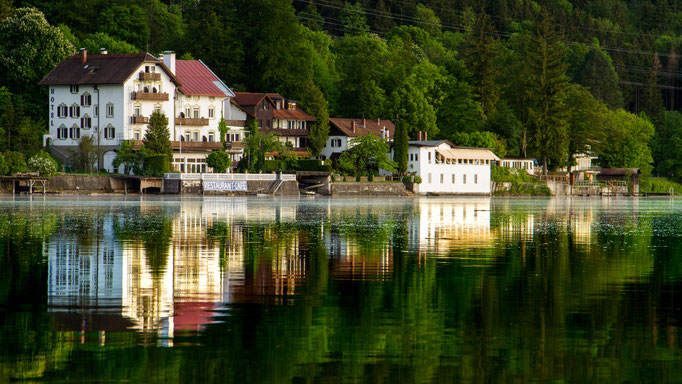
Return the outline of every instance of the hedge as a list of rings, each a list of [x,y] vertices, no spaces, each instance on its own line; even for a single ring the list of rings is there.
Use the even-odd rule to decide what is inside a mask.
[[[145,158],[144,163],[144,174],[148,176],[163,176],[164,173],[170,172],[171,168],[171,164],[170,159],[167,155],[163,154],[154,154],[156,155],[151,155]]]

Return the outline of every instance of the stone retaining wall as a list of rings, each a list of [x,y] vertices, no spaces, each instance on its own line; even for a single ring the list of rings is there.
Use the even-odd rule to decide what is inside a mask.
[[[331,191],[332,195],[364,195],[362,196],[371,195],[391,195],[400,196],[408,194],[403,183],[399,182],[388,182],[384,183],[366,182],[336,182],[331,184]]]
[[[54,175],[47,180],[46,188],[48,192],[62,192],[77,193],[81,192],[88,193],[105,193],[114,191],[109,176],[103,175]]]

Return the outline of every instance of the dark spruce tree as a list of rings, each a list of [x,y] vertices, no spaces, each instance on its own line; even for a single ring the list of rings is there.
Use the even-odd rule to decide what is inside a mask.
[[[568,80],[566,75],[567,65],[564,61],[564,47],[547,11],[543,11],[541,19],[536,22],[535,31],[531,41],[527,64],[532,72],[530,83],[531,106],[529,112],[534,149],[538,157],[542,159],[543,165],[543,172],[546,176],[548,167],[560,167],[567,161],[568,147],[568,107],[564,101],[568,85]]]
[[[408,153],[409,145],[408,128],[405,121],[397,118],[394,135],[394,160],[397,170],[401,176],[407,172],[408,162]]]
[[[170,138],[170,133],[168,127],[168,120],[163,113],[156,111],[151,116],[143,141],[144,147],[150,155],[167,155],[169,159],[172,157],[172,150]]]
[[[310,128],[309,141],[309,151],[313,156],[317,156],[325,146],[328,138],[329,130],[329,116],[327,102],[322,93],[315,85],[311,79],[308,79],[306,83],[300,103],[300,107],[307,112],[312,115],[317,119]]]

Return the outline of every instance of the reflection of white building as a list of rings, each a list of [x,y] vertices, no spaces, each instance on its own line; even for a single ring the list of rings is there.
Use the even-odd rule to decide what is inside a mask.
[[[418,199],[418,214],[414,215],[410,224],[409,237],[410,247],[439,254],[446,253],[451,250],[460,249],[472,249],[490,247],[492,242],[492,238],[490,230],[490,198],[468,198],[466,199]]]

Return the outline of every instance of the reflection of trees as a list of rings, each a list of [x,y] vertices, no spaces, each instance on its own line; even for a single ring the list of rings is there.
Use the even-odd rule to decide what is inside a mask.
[[[172,239],[172,218],[160,208],[156,209],[148,210],[145,214],[141,214],[137,211],[129,210],[123,212],[117,216],[117,220],[114,221],[114,232],[119,240],[128,241],[135,240],[140,241],[145,250],[145,254],[147,261],[152,273],[157,277],[165,272],[167,266],[169,251]]]

